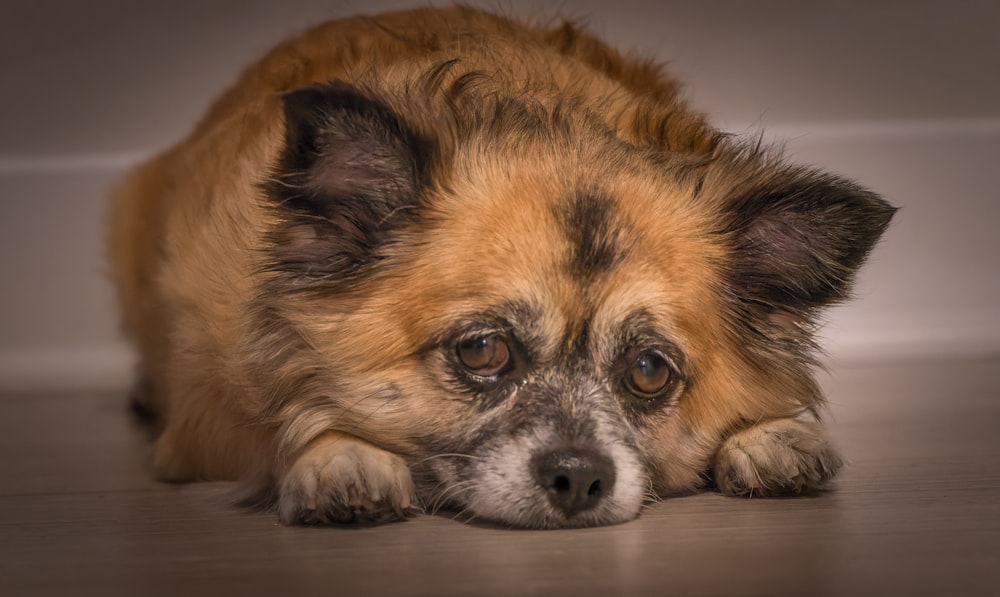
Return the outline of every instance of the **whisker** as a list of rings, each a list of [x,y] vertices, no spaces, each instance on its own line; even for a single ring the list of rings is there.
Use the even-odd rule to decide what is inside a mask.
[[[414,462],[415,465],[419,465],[427,463],[427,462],[435,459],[454,458],[463,458],[471,460],[481,460],[481,457],[469,454],[455,453],[442,453],[423,458]]]
[[[443,506],[458,495],[464,492],[469,488],[475,486],[475,482],[471,481],[465,481],[460,483],[450,484],[441,491],[436,493],[433,500],[431,511],[436,514]]]

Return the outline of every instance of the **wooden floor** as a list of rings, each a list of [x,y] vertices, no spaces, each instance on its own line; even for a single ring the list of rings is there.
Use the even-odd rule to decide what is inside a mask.
[[[834,431],[851,461],[835,492],[816,497],[779,500],[731,499],[712,494],[673,499],[649,507],[638,520],[620,526],[568,531],[511,531],[467,525],[439,516],[421,516],[407,522],[372,528],[285,528],[270,514],[234,510],[223,501],[224,485],[168,486],[149,479],[145,435],[125,414],[123,393],[0,396],[0,595],[298,595],[491,595],[1000,595],[1000,360],[983,359],[838,368],[823,380],[833,402]]]

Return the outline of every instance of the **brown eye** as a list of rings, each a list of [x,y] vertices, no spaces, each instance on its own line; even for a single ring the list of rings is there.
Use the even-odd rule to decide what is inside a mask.
[[[625,382],[630,391],[638,396],[646,398],[653,398],[664,390],[670,382],[673,374],[671,366],[663,355],[653,350],[642,354],[636,359],[627,373]]]
[[[503,338],[495,334],[472,338],[458,343],[457,352],[461,364],[474,374],[488,377],[498,374],[506,367],[510,360],[510,352],[507,344]]]

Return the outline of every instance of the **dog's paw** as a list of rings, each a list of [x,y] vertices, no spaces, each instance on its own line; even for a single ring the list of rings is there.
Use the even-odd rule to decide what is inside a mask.
[[[720,493],[737,496],[770,496],[793,495],[822,489],[844,463],[825,436],[819,424],[789,419],[779,419],[759,424],[734,434],[725,441],[716,455],[713,466],[714,477]]]
[[[402,458],[358,439],[332,432],[313,441],[286,474],[281,485],[278,507],[280,520],[286,524],[319,524],[365,522],[386,522],[403,519],[415,510],[415,491],[410,471]]]

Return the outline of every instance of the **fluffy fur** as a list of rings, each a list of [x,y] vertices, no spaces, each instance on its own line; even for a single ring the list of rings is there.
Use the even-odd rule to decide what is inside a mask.
[[[396,520],[418,510],[446,508],[505,525],[544,528],[618,523],[636,517],[644,501],[714,485],[728,495],[779,495],[821,489],[842,464],[816,420],[823,399],[812,376],[814,322],[819,309],[846,298],[855,272],[888,224],[894,209],[873,194],[837,177],[784,163],[777,154],[717,132],[678,98],[677,84],[653,63],[621,55],[570,23],[545,29],[465,8],[419,10],[328,22],[280,45],[246,71],[180,144],[135,169],[116,192],[111,207],[110,250],[126,328],[142,356],[136,401],[161,421],[153,465],[160,479],[238,479],[288,524]]]

